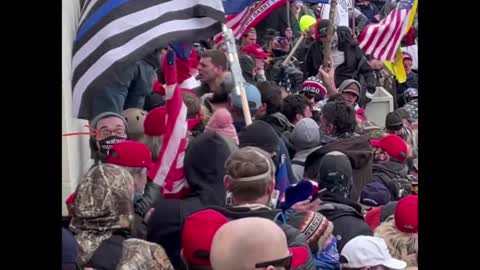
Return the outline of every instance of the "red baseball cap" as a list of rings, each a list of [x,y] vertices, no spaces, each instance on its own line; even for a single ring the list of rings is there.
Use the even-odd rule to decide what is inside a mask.
[[[242,51],[243,53],[251,55],[258,59],[266,59],[269,55],[268,53],[264,52],[260,45],[259,45],[255,43],[255,44],[248,45],[243,48]]]
[[[166,107],[164,106],[160,106],[150,111],[146,116],[144,122],[144,131],[145,135],[152,136],[159,136],[163,135],[164,132],[166,127]]]
[[[182,246],[182,252],[183,256],[188,263],[198,266],[211,266],[209,257],[214,236],[221,226],[227,223],[228,219],[220,213],[214,210],[207,209],[195,213],[191,215],[185,220],[182,231],[182,236],[181,240]]]
[[[418,233],[418,195],[409,195],[409,196],[402,198],[398,203],[395,210],[394,217],[396,227],[401,231],[407,233]]]
[[[111,149],[107,158],[107,163],[113,164],[121,166],[132,167],[143,167],[149,169],[153,167],[152,157],[151,152],[148,147],[144,144],[139,142],[126,140],[127,141],[120,142],[113,145]]]
[[[310,252],[309,248],[308,248],[304,246],[300,246],[298,247],[292,247],[288,249],[292,255],[291,269],[297,268],[303,265],[308,261]]]
[[[408,53],[407,52],[403,52],[402,55],[402,59],[405,60],[407,59],[412,60],[412,56]]]
[[[396,159],[403,162],[406,161],[408,153],[408,148],[406,142],[400,137],[396,135],[388,135],[383,138],[379,140],[371,140],[371,145],[383,149],[387,154]]]

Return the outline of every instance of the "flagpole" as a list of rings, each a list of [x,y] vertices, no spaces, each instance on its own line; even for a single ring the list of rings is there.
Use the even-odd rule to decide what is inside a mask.
[[[243,77],[241,68],[239,62],[238,54],[236,48],[234,35],[232,30],[225,25],[227,24],[222,24],[222,28],[229,61],[230,66],[235,87],[235,94],[240,95],[241,102],[246,126],[250,125],[252,122],[250,111],[244,85],[245,81]]]
[[[351,2],[352,6],[351,11],[352,9],[352,35],[355,39],[356,32],[356,28],[355,21],[356,18],[355,13],[355,0],[352,0]]]
[[[287,20],[287,24],[289,29],[291,27],[290,22],[290,16],[291,18],[290,9],[290,4],[288,0],[286,2],[286,6]]]
[[[326,71],[329,67],[329,63],[333,65],[333,64],[334,63],[330,63],[331,53],[331,45],[335,27],[335,16],[336,12],[337,0],[330,0],[329,22],[329,24],[327,30],[327,41],[325,45],[324,44],[323,55],[323,61],[322,65]],[[329,68],[333,68],[333,66],[332,67]]]
[[[300,38],[299,38],[294,46],[286,58],[283,63],[284,65],[288,63],[290,59],[298,48],[299,46],[303,41],[305,37],[305,35],[306,34],[302,33],[301,34]]]

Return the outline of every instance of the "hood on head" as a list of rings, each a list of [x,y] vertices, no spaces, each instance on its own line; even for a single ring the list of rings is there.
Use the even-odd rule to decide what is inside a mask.
[[[205,204],[223,204],[225,199],[225,188],[223,182],[225,171],[224,165],[231,153],[237,149],[234,142],[214,132],[207,131],[191,141],[185,153],[184,170],[186,179],[192,191],[189,196],[200,196]],[[205,153],[208,153],[209,158],[205,158]]]
[[[340,152],[336,151],[332,151],[323,156],[319,164],[318,178],[316,179],[319,183],[319,188],[325,188],[329,191],[333,193],[341,195],[345,198],[348,198],[350,195],[353,183],[353,173],[349,158],[344,154]]]
[[[338,26],[337,29],[338,45],[338,49],[345,52],[346,46],[350,45],[351,46],[356,43],[353,38],[352,34],[352,30],[349,27],[345,26]]]
[[[278,151],[279,137],[273,128],[269,124],[261,120],[257,120],[240,132],[238,135],[240,143],[240,148],[247,146],[253,146],[258,147],[267,152],[270,153]]]
[[[319,127],[313,119],[309,118],[304,118],[297,122],[293,131],[290,136],[290,141],[297,151],[305,150],[308,149],[313,148],[320,145],[320,132]]]
[[[101,164],[90,169],[81,181],[75,192],[76,196],[73,205],[71,228],[73,232],[77,233],[81,231],[108,231],[125,228],[124,222],[129,220],[129,216],[133,214],[134,181],[130,173],[121,167],[111,164]]]
[[[359,82],[353,79],[348,79],[344,81],[339,85],[338,92],[341,93],[346,89],[352,84],[356,84],[359,90],[361,91],[362,88]]]

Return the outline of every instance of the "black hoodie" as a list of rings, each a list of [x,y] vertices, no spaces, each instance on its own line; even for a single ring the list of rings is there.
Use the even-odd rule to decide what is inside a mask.
[[[223,205],[225,201],[225,191],[223,180],[225,174],[224,165],[229,156],[237,147],[227,139],[216,133],[207,131],[191,141],[186,151],[184,166],[185,177],[191,189],[191,193],[185,198],[181,200],[173,199],[165,199],[161,198],[157,203],[147,226],[147,240],[153,242],[160,244],[164,248],[174,267],[176,270],[181,264],[180,252],[181,248],[181,232],[184,220],[191,214],[195,212],[206,208],[206,205]],[[205,153],[208,153],[210,158],[205,158]]]
[[[353,238],[360,235],[373,236],[371,229],[365,221],[361,213],[361,206],[358,204],[337,194],[333,193],[327,191],[320,196],[321,203],[318,211],[334,224],[333,233],[337,239],[337,246],[339,253],[340,253],[347,242]]]
[[[338,42],[338,51],[344,51],[345,61],[335,69],[335,83],[337,88],[345,79],[354,79],[358,81],[362,84],[362,88],[368,89],[371,93],[375,92],[375,78],[373,70],[369,65],[364,54],[358,45],[358,43],[353,40],[349,28],[339,26],[337,30]],[[314,41],[308,49],[304,61],[304,69],[302,70],[307,77],[316,75],[320,66],[322,65],[323,59],[323,45],[318,41]],[[365,80],[361,80],[360,75],[362,75]]]
[[[351,197],[353,201],[358,201],[362,190],[365,185],[371,181],[372,177],[372,171],[373,155],[371,146],[369,142],[369,134],[365,134],[360,136],[355,136],[347,138],[338,138],[334,141],[327,144],[310,154],[305,161],[305,176],[314,179],[310,176],[318,173],[321,158],[326,154],[333,151],[338,151],[343,153],[349,157],[353,171],[353,187]]]

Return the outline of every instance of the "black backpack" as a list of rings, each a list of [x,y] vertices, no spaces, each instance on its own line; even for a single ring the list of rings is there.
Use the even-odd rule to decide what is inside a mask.
[[[391,201],[397,201],[402,198],[412,193],[412,183],[411,179],[407,176],[403,176],[397,173],[390,174],[385,172],[379,171],[375,171],[373,174],[374,181],[379,181],[383,183],[390,191],[391,195]]]

